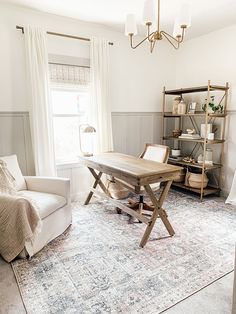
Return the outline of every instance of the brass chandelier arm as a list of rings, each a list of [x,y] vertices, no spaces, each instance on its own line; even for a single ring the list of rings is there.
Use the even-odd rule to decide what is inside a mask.
[[[148,30],[147,31],[147,35],[149,42],[151,42],[150,33],[150,28],[152,24],[150,23],[145,24],[147,25]]]
[[[182,32],[182,35],[177,37],[177,38],[174,37],[168,33],[164,31],[159,32],[163,35],[167,36],[170,40],[174,40],[175,42],[179,44],[183,42],[184,36],[184,29]]]
[[[160,34],[165,37],[168,41],[176,50],[179,49],[179,41],[177,40],[173,37],[167,33],[163,31],[161,31]],[[176,45],[171,41],[173,40],[178,44]]]
[[[182,33],[180,38],[181,38],[180,40],[178,36],[178,40],[179,44],[183,42],[185,34],[185,31],[187,27],[186,25],[182,25],[181,27],[182,29]]]
[[[183,40],[183,36],[181,36],[181,40],[179,40],[175,38],[169,34],[164,31],[163,32],[162,30],[160,34],[164,36],[168,41],[176,50],[180,48],[179,47],[180,44]],[[177,45],[174,44],[176,43]]]
[[[130,38],[130,45],[132,49],[135,49],[139,46],[145,41],[148,39],[150,42],[151,40],[152,35],[156,32],[152,32],[151,34],[147,36],[141,41],[136,45],[134,47],[133,42],[133,34],[129,34]]]
[[[184,39],[185,33],[185,31],[187,27],[185,26],[183,27],[182,28],[182,34],[180,43],[182,43]]]

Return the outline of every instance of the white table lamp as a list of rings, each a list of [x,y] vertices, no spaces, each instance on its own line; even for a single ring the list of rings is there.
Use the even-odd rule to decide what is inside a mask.
[[[93,153],[94,143],[92,134],[96,132],[96,129],[92,126],[88,124],[81,124],[79,127],[80,146],[80,150],[83,155],[84,156],[86,157],[93,156]]]

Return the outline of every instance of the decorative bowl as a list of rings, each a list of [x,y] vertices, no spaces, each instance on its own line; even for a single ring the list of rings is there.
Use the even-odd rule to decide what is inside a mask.
[[[182,130],[176,129],[172,131],[172,133],[173,137],[177,138],[182,134]]]

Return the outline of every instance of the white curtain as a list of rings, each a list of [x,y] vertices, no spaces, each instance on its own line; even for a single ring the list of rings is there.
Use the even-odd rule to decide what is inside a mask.
[[[53,140],[53,135],[50,100],[49,82],[48,59],[48,55],[46,41],[46,32],[38,27],[26,26],[25,28],[25,39],[26,61],[29,90],[29,107],[31,131],[36,174],[42,176],[55,176],[56,174],[55,160]]]
[[[112,151],[113,149],[112,125],[111,120],[111,110],[109,100],[109,48],[108,41],[104,39],[100,38],[92,38],[91,41],[90,51],[91,91],[91,102],[89,122],[95,127],[96,131],[96,144],[95,151],[98,152]]]
[[[226,198],[226,203],[233,204],[231,205],[236,205],[236,170],[235,172],[231,188],[230,193],[227,199]]]

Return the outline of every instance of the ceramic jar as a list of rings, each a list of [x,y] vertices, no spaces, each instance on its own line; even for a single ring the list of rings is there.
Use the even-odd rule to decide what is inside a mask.
[[[208,140],[214,140],[214,133],[208,133]]]
[[[179,114],[178,113],[178,106],[181,100],[181,96],[177,96],[179,97],[174,98],[172,110],[172,114],[175,115]]]
[[[199,155],[197,160],[199,164],[202,164],[203,162],[203,155],[201,154]]]
[[[213,160],[213,153],[212,149],[208,148],[206,150],[206,156],[205,160],[208,162],[212,162]]]
[[[183,115],[186,114],[187,105],[186,104],[183,99],[182,99],[178,105],[178,113],[179,115]]]
[[[209,133],[212,133],[213,124],[211,123],[207,124],[208,125],[204,124],[201,124],[201,131],[200,133],[202,138],[208,137],[206,138],[208,138]]]
[[[174,157],[179,157],[181,154],[181,150],[179,149],[172,149],[171,151],[171,155]]]

